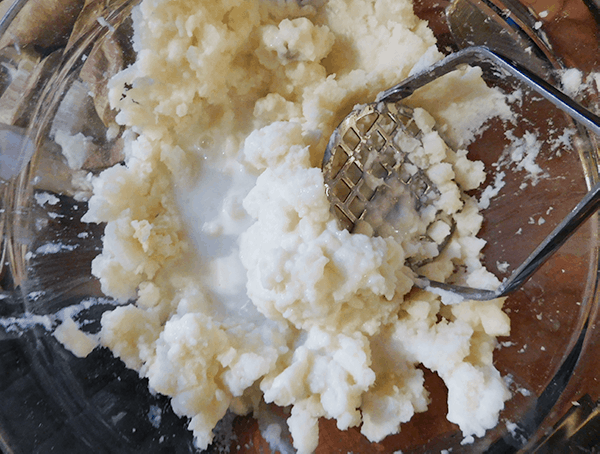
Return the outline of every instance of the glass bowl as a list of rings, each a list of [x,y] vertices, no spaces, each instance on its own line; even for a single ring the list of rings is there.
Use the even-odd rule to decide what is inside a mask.
[[[116,304],[103,295],[89,265],[101,249],[103,226],[81,222],[89,192],[89,177],[122,160],[122,130],[113,126],[114,115],[106,101],[107,79],[133,62],[130,13],[136,1],[83,2],[74,0],[40,1],[1,2],[4,18],[0,23],[0,132],[3,141],[0,159],[2,246],[0,312],[0,447],[6,453],[87,452],[196,453],[186,420],[173,414],[168,398],[148,392],[147,383],[104,348],[95,348],[87,357],[77,358],[51,335],[62,315],[71,313],[86,333],[98,333],[101,314]],[[521,289],[509,297],[505,306],[512,323],[512,331],[495,352],[495,365],[509,381],[513,397],[505,405],[498,426],[466,446],[458,428],[446,420],[445,387],[437,375],[424,370],[433,402],[429,409],[402,426],[401,433],[371,444],[356,428],[342,433],[331,420],[321,420],[318,452],[480,452],[501,453],[522,451],[559,452],[569,446],[588,449],[600,443],[600,434],[585,424],[598,415],[600,355],[600,334],[598,330],[598,223],[594,216]],[[505,149],[518,143],[507,139],[505,125],[495,122],[468,148],[471,158],[482,160],[490,171],[487,184],[493,184],[494,172],[506,171],[506,184],[484,212],[485,264],[502,279],[519,264],[598,180],[598,140],[545,102],[525,93],[519,113],[521,119],[511,132],[524,140],[532,130],[541,145],[536,161],[545,176],[534,182],[528,173],[506,157]],[[450,51],[469,44],[486,44],[510,53],[557,85],[566,69],[577,68],[585,75],[600,70],[598,11],[595,4],[571,0],[560,2],[464,1],[459,14],[448,17],[449,1],[417,0],[415,10],[432,26],[442,50]],[[229,414],[217,425],[216,437],[208,452],[268,452],[270,448],[256,419]],[[67,157],[61,152],[59,130],[81,138],[82,156]],[[589,90],[571,94],[592,109],[598,109],[598,84]],[[514,90],[515,82],[486,73],[488,83]],[[487,25],[468,30],[456,24],[470,22]],[[565,127],[571,131],[571,141],[560,141]],[[285,416],[285,409],[272,408],[274,415]]]

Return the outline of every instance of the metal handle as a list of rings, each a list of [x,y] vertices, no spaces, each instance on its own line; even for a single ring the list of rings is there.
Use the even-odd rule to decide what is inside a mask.
[[[586,220],[600,208],[600,182],[594,186],[578,204],[549,235],[513,273],[499,288],[500,296],[504,295],[511,292],[520,286],[544,263],[552,256],[555,251],[559,249]]]
[[[519,288],[525,282],[564,244],[583,223],[600,208],[600,182],[594,186],[578,204],[513,273],[495,290],[487,290],[442,283],[421,277],[417,280],[416,285],[422,288],[431,288],[454,293],[461,298],[484,301],[504,296]]]
[[[385,91],[378,97],[378,101],[389,101],[396,102],[409,96],[418,89],[438,78],[454,70],[459,66],[464,64],[475,65],[483,67],[490,63],[501,69],[505,70],[574,119],[600,136],[600,118],[582,106],[541,78],[510,59],[481,46],[474,46],[459,51],[448,56],[423,72],[410,77],[396,86]]]

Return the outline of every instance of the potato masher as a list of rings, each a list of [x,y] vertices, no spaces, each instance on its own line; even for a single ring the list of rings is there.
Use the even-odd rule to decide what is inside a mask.
[[[485,47],[473,46],[451,54],[426,70],[414,75],[380,94],[376,102],[355,108],[342,122],[332,135],[325,152],[322,165],[327,195],[331,204],[331,209],[342,227],[356,233],[386,235],[386,226],[381,215],[392,209],[402,197],[409,193],[418,212],[440,193],[423,172],[411,173],[402,171],[406,165],[405,154],[391,137],[399,131],[416,137],[418,133],[412,121],[412,110],[400,102],[414,91],[465,64],[479,66],[486,70],[510,74],[600,137],[600,118],[519,64]],[[509,277],[495,290],[479,289],[433,281],[424,276],[415,276],[415,286],[444,294],[444,301],[449,304],[467,299],[474,300],[488,300],[507,295],[518,288],[570,237],[583,222],[600,208],[600,183],[597,183],[573,210]],[[435,246],[442,250],[452,234],[452,230],[445,239]],[[424,261],[408,263],[413,269],[419,267]]]

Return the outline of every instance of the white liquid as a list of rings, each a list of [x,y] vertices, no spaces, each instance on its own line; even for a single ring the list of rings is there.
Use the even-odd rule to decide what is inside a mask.
[[[248,228],[252,220],[242,207],[242,201],[255,183],[256,177],[248,173],[244,167],[235,160],[222,160],[226,162],[206,161],[195,182],[188,187],[178,187],[177,200],[192,243],[197,252],[196,256],[200,262],[196,265],[203,285],[210,293],[218,313],[222,316],[255,320],[262,317],[251,302],[246,293],[246,271],[240,260],[238,238],[240,234]]]

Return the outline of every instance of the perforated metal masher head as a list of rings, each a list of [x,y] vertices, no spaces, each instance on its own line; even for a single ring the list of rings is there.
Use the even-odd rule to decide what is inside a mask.
[[[398,232],[399,228],[395,222],[403,215],[394,211],[407,204],[419,214],[428,214],[429,223],[442,220],[452,227],[453,221],[440,212],[431,213],[434,202],[441,194],[425,173],[412,163],[405,147],[420,141],[422,134],[413,117],[413,110],[402,104],[401,100],[411,95],[414,91],[465,64],[481,66],[485,70],[502,71],[519,80],[596,134],[600,135],[600,119],[543,80],[512,61],[483,47],[471,47],[452,54],[423,72],[411,77],[381,94],[377,102],[355,108],[342,122],[332,135],[325,152],[322,166],[327,195],[334,213],[342,227],[353,233],[364,233],[370,235],[388,236]],[[432,281],[419,275],[414,283],[419,287],[448,292],[456,296],[454,302],[463,299],[487,300],[506,295],[520,286],[557,250],[584,220],[596,211],[600,203],[600,184],[590,193],[509,278],[495,290],[478,289]],[[441,252],[452,235],[452,228],[445,239],[436,243],[425,235],[419,241],[429,242]],[[432,259],[418,257],[407,263],[414,269]]]
[[[384,203],[388,199],[376,195],[391,194],[389,185],[398,180],[415,194],[415,202],[420,203],[434,187],[422,172],[413,175],[406,171],[406,164],[411,164],[405,152],[399,147],[398,134],[407,133],[418,140],[421,132],[414,122],[412,109],[397,103],[378,102],[357,107],[341,123],[332,136],[326,149],[322,167],[330,200],[334,211],[342,226],[352,232],[373,229],[375,234],[380,225],[377,221],[372,225],[365,224],[374,201]],[[382,208],[377,206],[378,212]]]
[[[402,237],[400,217],[410,215],[402,210],[409,211],[427,219],[428,224],[442,219],[449,225],[453,225],[453,219],[434,208],[433,203],[442,195],[422,169],[412,162],[409,152],[422,145],[423,133],[414,120],[412,109],[397,102],[381,101],[357,107],[343,120],[332,136],[326,149],[322,167],[328,196],[333,211],[342,227],[353,233],[364,233],[370,235]],[[436,250],[427,257],[418,256],[408,260],[412,267],[420,266],[436,257],[447,241],[436,242],[425,234],[418,239]]]

